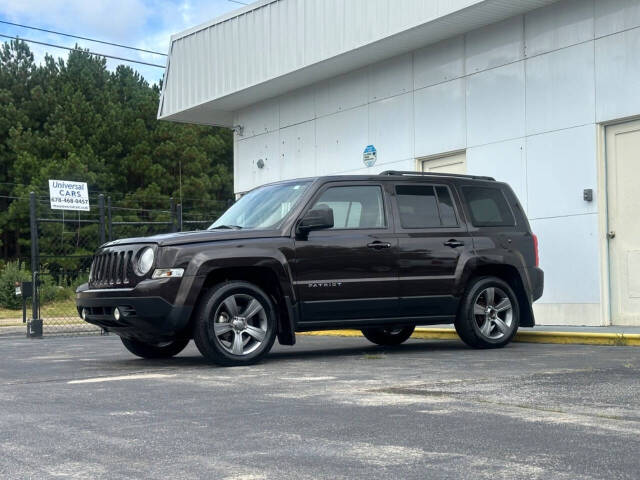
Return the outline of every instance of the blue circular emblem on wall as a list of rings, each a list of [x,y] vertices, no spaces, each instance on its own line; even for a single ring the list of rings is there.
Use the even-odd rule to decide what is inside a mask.
[[[374,145],[368,145],[365,149],[363,153],[363,162],[366,167],[371,167],[375,165],[377,158],[377,151]]]

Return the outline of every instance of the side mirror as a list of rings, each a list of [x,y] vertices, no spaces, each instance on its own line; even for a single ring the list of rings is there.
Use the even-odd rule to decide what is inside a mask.
[[[326,229],[334,227],[334,221],[333,210],[329,207],[325,205],[321,205],[307,212],[297,225],[297,234],[305,234],[313,230]]]

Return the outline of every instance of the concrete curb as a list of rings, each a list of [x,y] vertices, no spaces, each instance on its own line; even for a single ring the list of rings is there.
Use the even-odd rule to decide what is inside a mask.
[[[528,343],[563,344],[576,344],[622,346],[640,346],[640,334],[575,332],[549,331],[519,331],[513,341]],[[417,339],[442,340],[460,340],[454,329],[444,328],[417,328],[411,337]],[[362,336],[360,330],[329,330],[298,333],[302,335],[327,336],[357,337]]]

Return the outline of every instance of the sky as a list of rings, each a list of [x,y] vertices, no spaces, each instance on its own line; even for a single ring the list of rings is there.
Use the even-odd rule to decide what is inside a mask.
[[[242,6],[229,0],[11,0],[0,3],[0,20],[108,41],[167,54],[171,35],[185,29],[205,22]],[[0,23],[0,34],[71,47],[77,44],[92,51],[162,65],[166,63],[166,57],[66,37],[8,25]],[[120,63],[129,65],[142,74],[149,83],[155,83],[162,78],[163,69],[155,67],[107,59],[108,68],[112,70]],[[45,53],[66,59],[69,52],[65,50],[29,43],[38,63],[43,60]],[[9,41],[1,36],[0,41]],[[251,0],[242,0],[247,4]]]

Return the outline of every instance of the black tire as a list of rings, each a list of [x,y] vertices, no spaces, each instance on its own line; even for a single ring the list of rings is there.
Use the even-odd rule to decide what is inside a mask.
[[[218,285],[204,293],[197,309],[194,328],[194,340],[198,349],[205,358],[214,363],[225,366],[235,366],[254,364],[270,351],[276,338],[277,320],[277,313],[271,298],[262,289],[251,283],[244,281],[230,281]],[[262,309],[250,316],[244,316],[250,308],[250,304],[255,299]],[[232,298],[236,311],[236,315],[232,315],[226,302]],[[247,331],[251,327],[260,330],[264,336],[260,342],[255,336],[258,330]],[[214,323],[220,325],[221,331],[229,327],[224,333],[216,335]],[[234,321],[240,323],[244,321],[245,329],[235,325]],[[238,304],[238,300],[247,298],[247,304]],[[238,344],[241,354],[234,353]],[[240,340],[236,345],[236,338],[239,334]]]
[[[120,339],[127,350],[137,356],[148,359],[161,359],[170,358],[180,353],[186,347],[189,342],[190,338],[180,338],[170,342],[165,342],[154,345],[142,342],[138,340],[122,338]]]
[[[489,276],[472,279],[463,297],[455,323],[456,330],[461,339],[469,346],[475,348],[501,348],[508,344],[513,338],[518,330],[520,318],[519,304],[513,289],[500,278]],[[509,301],[511,310],[501,310],[492,307],[504,308],[505,298]],[[488,292],[493,289],[493,302],[489,301]],[[506,318],[509,311],[510,316]],[[479,312],[484,308],[484,312]]]
[[[388,346],[399,345],[406,341],[410,337],[416,326],[407,326],[405,327],[388,327],[366,328],[361,330],[364,336],[373,343],[384,346]]]

